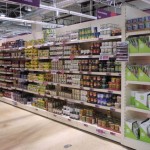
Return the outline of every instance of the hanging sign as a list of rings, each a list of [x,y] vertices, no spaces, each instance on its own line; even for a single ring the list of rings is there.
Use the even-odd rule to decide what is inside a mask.
[[[15,2],[29,5],[37,7],[41,6],[40,5],[40,0],[8,0],[11,1]]]
[[[100,9],[97,10],[97,19],[101,19],[115,16],[119,15],[113,12],[108,11],[100,8]]]

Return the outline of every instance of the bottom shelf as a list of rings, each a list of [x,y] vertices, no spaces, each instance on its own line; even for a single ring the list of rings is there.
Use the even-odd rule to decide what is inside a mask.
[[[97,135],[100,136],[104,137],[117,142],[121,143],[121,134],[116,132],[112,131],[102,128],[101,128],[96,125],[94,125],[77,120],[71,119],[69,117],[62,115],[58,115],[47,111],[36,107],[34,107],[30,105],[25,105],[8,98],[2,97],[0,97],[0,101],[10,104],[16,107],[21,108],[23,109],[34,113],[48,118],[63,123],[74,127],[80,129]]]
[[[122,144],[125,146],[138,150],[150,150],[150,143],[146,143],[141,141],[132,139],[125,137],[123,140]]]

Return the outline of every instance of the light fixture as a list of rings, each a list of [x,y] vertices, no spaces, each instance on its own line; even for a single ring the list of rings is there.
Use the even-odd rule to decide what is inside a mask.
[[[57,11],[55,12],[59,11],[59,12],[73,15],[81,17],[83,17],[91,19],[97,19],[97,17],[89,15],[88,15],[81,13],[67,10],[58,8],[57,7],[47,6],[41,4],[40,7],[42,9],[50,10],[51,11]]]
[[[144,2],[150,4],[150,0],[141,0]]]
[[[69,14],[73,15],[87,18],[92,19],[97,19],[97,17],[84,14],[72,11],[71,10]],[[90,16],[90,17],[89,18],[89,16]]]
[[[28,6],[26,6],[25,9],[26,11],[31,12],[32,10],[32,8]]]
[[[59,27],[63,27],[63,25],[61,25],[49,23],[42,22],[38,21],[28,20],[15,18],[5,17],[0,16],[0,20],[5,20],[15,22],[20,22],[32,24],[46,25],[53,27],[51,28]]]

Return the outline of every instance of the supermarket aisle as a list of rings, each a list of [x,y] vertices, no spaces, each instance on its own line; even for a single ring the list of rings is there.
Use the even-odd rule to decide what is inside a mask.
[[[63,149],[72,150],[124,150],[128,149],[121,146],[115,143],[110,142],[95,136],[75,129],[48,119],[44,118],[23,110],[14,107],[4,103],[0,102],[0,150],[65,150]],[[71,144],[70,148],[67,144]]]

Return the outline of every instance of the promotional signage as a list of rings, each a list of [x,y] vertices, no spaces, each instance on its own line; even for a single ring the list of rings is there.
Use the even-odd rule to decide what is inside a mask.
[[[29,5],[39,7],[40,5],[40,0],[8,0],[11,1],[15,2]]]
[[[98,9],[97,12],[97,19],[101,19],[110,17],[115,16],[119,15],[113,12],[107,11],[103,9]]]

